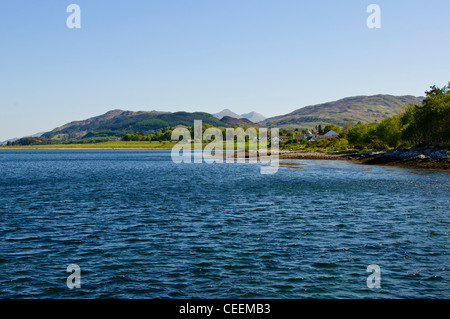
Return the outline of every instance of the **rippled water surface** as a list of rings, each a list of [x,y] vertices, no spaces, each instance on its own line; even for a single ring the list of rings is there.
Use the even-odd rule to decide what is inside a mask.
[[[445,172],[359,165],[344,161],[285,161],[275,175],[261,175],[258,164],[173,164],[169,151],[131,150],[2,150],[0,156],[0,298],[294,298],[450,298],[449,277],[450,174]],[[381,289],[367,288],[367,267],[370,263],[381,267]],[[81,288],[69,289],[66,284],[68,264],[81,266]]]

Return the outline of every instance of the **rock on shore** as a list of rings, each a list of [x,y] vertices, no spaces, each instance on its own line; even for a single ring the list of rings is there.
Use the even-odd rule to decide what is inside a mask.
[[[435,169],[450,170],[450,151],[445,149],[441,150],[432,148],[413,148],[409,149],[398,149],[387,151],[378,151],[378,150],[367,152],[363,152],[352,155],[348,158],[366,164],[389,165],[416,168],[424,168]]]
[[[426,148],[409,148],[411,149],[378,150],[363,152],[329,152],[299,151],[280,151],[280,159],[306,159],[329,160],[350,160],[363,164],[386,165],[414,168],[420,168],[446,170],[450,170],[450,151],[446,149]]]

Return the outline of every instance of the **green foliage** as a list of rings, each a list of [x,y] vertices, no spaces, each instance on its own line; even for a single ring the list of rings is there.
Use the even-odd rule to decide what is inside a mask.
[[[346,121],[343,126],[342,129],[342,131],[340,135],[345,138],[347,137],[349,131],[353,126],[354,128],[354,124],[353,121]]]
[[[332,130],[337,133],[341,135],[342,134],[342,130],[341,127],[335,124],[327,124],[324,129],[324,132],[322,133],[326,134],[327,132]]]
[[[401,145],[406,146],[432,146],[445,147],[450,146],[450,83],[442,88],[432,86],[430,91],[425,92],[426,96],[422,104],[413,103],[400,114],[384,119],[381,123],[359,124],[349,130],[347,136],[350,143],[360,147],[397,147]]]
[[[89,138],[77,139],[73,139],[68,141],[67,144],[87,144],[102,143],[112,141],[114,141],[114,139],[110,137],[91,137]]]
[[[439,88],[432,86],[430,91],[426,92],[426,97],[422,105],[415,104],[408,109],[402,118],[402,122],[405,127],[402,136],[404,140],[416,145],[450,146],[450,83],[446,86]]]
[[[318,133],[319,135],[323,135],[325,133],[323,129],[322,130],[322,126],[320,123],[318,126]]]
[[[152,139],[149,137],[144,135],[146,134],[141,130],[138,132],[133,133],[135,134],[126,134],[122,139],[122,141],[149,141]]]
[[[46,138],[40,137],[26,137],[20,139],[16,141],[9,141],[6,146],[18,146],[37,145],[47,145],[54,144],[56,143],[52,140]]]
[[[377,124],[375,123],[372,123],[368,124],[359,124],[349,130],[347,137],[349,142],[354,145],[366,145],[371,143],[375,138],[375,132]]]
[[[379,146],[383,147],[387,146],[388,147],[397,147],[401,142],[401,123],[400,116],[392,116],[394,117],[389,117],[385,119],[380,123],[376,127],[375,133],[376,139],[380,145]]]
[[[341,138],[332,138],[334,139],[329,139],[325,140],[309,142],[304,145],[304,148],[309,150],[330,151],[347,151],[349,148],[349,144],[348,140]]]
[[[121,140],[124,141],[128,142],[133,141],[160,141],[158,142],[165,141],[171,141],[172,130],[170,129],[164,129],[162,130],[154,133],[147,136],[145,134],[141,129],[139,132],[135,132],[132,134],[125,134],[122,138]]]

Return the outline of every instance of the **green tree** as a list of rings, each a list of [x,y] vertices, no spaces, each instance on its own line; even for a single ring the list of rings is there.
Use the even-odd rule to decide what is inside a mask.
[[[131,141],[132,139],[132,135],[130,134],[126,134],[122,139],[122,141]]]
[[[402,127],[402,131],[401,132],[402,136],[402,140],[403,140],[411,145],[418,145],[422,143],[422,138],[420,129],[418,126],[418,112],[417,112],[421,105],[414,104],[405,110],[405,112],[401,115],[400,119]]]
[[[342,134],[341,132],[342,137],[346,138],[347,135],[349,131],[354,125],[355,124],[351,121],[346,121],[342,127]]]
[[[342,133],[342,131],[341,127],[335,124],[330,124],[332,123],[328,124],[327,124],[324,129],[324,134],[328,133],[327,132],[332,130],[337,133],[341,135]]]
[[[383,120],[383,121],[376,125],[375,131],[377,139],[381,142],[379,146],[388,147],[397,147],[401,142],[401,122],[399,116],[392,116],[394,117],[389,117]]]
[[[369,124],[361,124],[357,125],[350,129],[348,133],[347,138],[350,143],[354,145],[361,146],[361,147],[371,145],[376,143],[376,131],[377,123],[371,123]]]
[[[401,117],[401,121],[403,126],[402,135],[403,139],[413,145],[440,146],[446,146],[450,145],[450,83],[446,86],[439,88],[433,85],[427,93],[422,105],[416,104],[410,106]]]

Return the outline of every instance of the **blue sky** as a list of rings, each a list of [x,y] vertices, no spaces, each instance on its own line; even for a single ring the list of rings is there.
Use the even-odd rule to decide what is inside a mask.
[[[235,0],[160,0],[156,1],[56,0],[35,1],[15,0],[0,3],[0,141],[49,130],[73,120],[85,119],[118,108],[127,110],[202,111],[214,113],[227,107],[238,113],[257,111],[267,116],[285,114],[303,106],[331,101],[349,96],[378,94],[421,95],[432,84],[443,86],[450,80],[450,44],[448,40],[450,0],[409,0],[383,1],[345,0],[341,1]],[[67,7],[72,2],[81,7],[81,29],[70,29],[66,27]],[[381,29],[368,29],[366,7],[373,2],[381,7]]]

